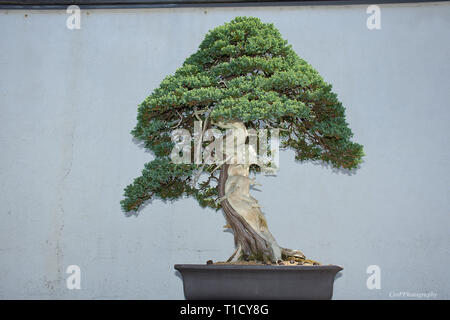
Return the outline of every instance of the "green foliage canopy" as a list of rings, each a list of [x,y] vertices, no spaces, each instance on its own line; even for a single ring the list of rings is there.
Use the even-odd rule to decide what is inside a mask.
[[[202,207],[220,208],[220,204],[216,203],[217,189],[214,185],[218,180],[212,165],[203,169],[211,176],[197,186],[191,184],[193,174],[199,166],[192,164],[173,164],[169,156],[173,146],[170,134],[174,127],[192,128],[199,110],[209,110],[209,128],[216,121],[240,120],[249,128],[280,127],[281,147],[293,149],[297,160],[303,161],[307,160],[320,161],[331,164],[335,168],[355,169],[361,161],[363,154],[362,146],[351,141],[352,133],[345,120],[345,109],[331,88],[311,66],[297,55],[272,24],[262,23],[259,19],[251,17],[238,17],[230,22],[211,30],[200,45],[199,50],[188,58],[175,74],[166,77],[155,91],[141,103],[138,109],[137,125],[132,132],[133,136],[155,155],[155,159],[146,164],[141,176],[125,189],[124,200],[120,201],[125,212],[138,210],[145,201],[154,197],[171,200],[185,195],[195,197]]]

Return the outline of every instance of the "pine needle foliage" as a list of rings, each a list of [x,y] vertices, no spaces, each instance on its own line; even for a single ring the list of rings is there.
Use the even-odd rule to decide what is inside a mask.
[[[210,127],[214,127],[214,121],[241,120],[249,128],[280,128],[281,147],[294,150],[296,159],[300,161],[312,160],[327,163],[336,168],[355,169],[364,155],[362,146],[351,141],[352,133],[345,119],[345,108],[332,90],[332,86],[324,81],[316,70],[297,55],[273,24],[264,23],[253,17],[239,17],[208,32],[196,53],[190,56],[174,74],[166,77],[159,86],[138,107],[137,124],[131,134],[154,154],[154,160],[146,164],[141,176],[125,188],[124,199],[120,202],[125,212],[137,211],[144,202],[155,197],[165,200],[172,200],[184,196],[193,196],[202,207],[221,208],[217,201],[217,173],[211,165],[202,169],[209,177],[196,186],[192,185],[192,177],[201,165],[189,164],[173,164],[169,156],[173,146],[170,134],[174,128],[193,129],[198,110],[209,110]]]

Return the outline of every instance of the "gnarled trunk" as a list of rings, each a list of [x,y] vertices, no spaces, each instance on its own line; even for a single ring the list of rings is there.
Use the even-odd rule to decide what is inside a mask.
[[[221,168],[219,180],[219,195],[222,200],[221,204],[224,211],[228,227],[233,230],[236,250],[228,261],[250,260],[269,261],[275,262],[283,258],[291,257],[304,258],[303,254],[300,251],[281,248],[277,243],[267,227],[267,222],[261,211],[257,201],[249,195],[250,185],[255,184],[254,180],[248,177],[249,171],[249,167],[244,165],[236,164],[223,164]]]

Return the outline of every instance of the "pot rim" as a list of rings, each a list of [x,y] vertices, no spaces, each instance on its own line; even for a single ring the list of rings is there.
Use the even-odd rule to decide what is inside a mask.
[[[313,266],[293,265],[251,265],[223,264],[175,264],[174,268],[179,271],[188,270],[259,270],[264,269],[262,270],[293,271],[333,271],[338,272],[344,269],[343,267],[335,265],[317,265]]]

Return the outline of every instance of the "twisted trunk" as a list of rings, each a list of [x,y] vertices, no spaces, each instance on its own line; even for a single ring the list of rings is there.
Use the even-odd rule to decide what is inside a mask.
[[[238,121],[226,123],[215,123],[220,127],[233,130],[232,134],[227,136],[225,141],[224,158],[231,161],[222,164],[220,172],[218,190],[220,200],[227,222],[227,226],[233,230],[236,250],[228,261],[251,260],[276,262],[279,260],[291,257],[304,260],[304,256],[300,251],[281,248],[277,243],[268,228],[266,220],[261,211],[257,200],[250,196],[250,186],[256,184],[254,179],[249,178],[249,170],[250,164],[247,162],[239,163],[238,151],[249,155],[255,151],[245,144],[248,133],[243,123]],[[235,149],[235,141],[238,147]]]
[[[228,164],[223,164],[221,168],[219,180],[219,196],[224,199],[221,203],[223,208],[228,226],[233,230],[236,252],[232,255],[228,261],[248,260],[251,259],[262,261],[271,261],[275,262],[282,259],[282,250],[287,250],[279,247],[272,235],[268,230],[267,223],[258,205],[256,200],[249,195],[249,187],[254,181],[248,177],[248,167],[242,165]]]

